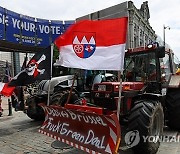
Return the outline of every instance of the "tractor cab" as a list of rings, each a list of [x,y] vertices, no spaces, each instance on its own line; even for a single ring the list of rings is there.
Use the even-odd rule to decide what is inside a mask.
[[[164,74],[162,73],[162,69],[161,65],[163,64],[163,59],[165,55],[165,51],[164,47],[159,47],[156,45],[149,45],[151,46],[137,48],[135,49],[130,49],[126,52],[125,59],[123,77],[123,81],[126,82],[141,82],[145,85],[144,90],[149,93],[155,93],[160,94],[161,92],[161,86],[162,80],[165,80]]]
[[[122,85],[122,103],[121,108],[122,114],[127,114],[131,109],[133,105],[134,100],[140,98],[146,97],[150,97],[152,95],[150,94],[157,95],[161,94],[162,90],[162,84],[166,79],[163,73],[161,66],[163,63],[163,59],[165,55],[165,52],[164,47],[159,47],[156,45],[151,45],[153,46],[133,49],[129,49],[125,54],[124,67],[124,69],[122,77],[123,80]],[[115,110],[117,109],[117,105],[119,93],[119,87],[120,83],[118,82],[104,82],[100,83],[94,84],[93,91],[92,90],[93,103],[98,106],[100,106],[106,109]]]

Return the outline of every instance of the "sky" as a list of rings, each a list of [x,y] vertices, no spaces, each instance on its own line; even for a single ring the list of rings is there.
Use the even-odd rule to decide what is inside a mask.
[[[77,18],[99,10],[104,9],[117,4],[124,2],[123,0],[0,0],[0,6],[20,14],[27,15],[33,17],[52,20],[73,20]],[[148,3],[150,13],[150,17],[149,21],[151,26],[155,31],[157,35],[163,39],[163,26],[167,26],[170,27],[170,31],[167,27],[165,30],[165,40],[170,46],[174,52],[176,56],[180,59],[180,15],[180,1],[178,0],[168,1],[170,0],[149,0]],[[141,5],[145,0],[134,0],[134,5],[139,9]]]

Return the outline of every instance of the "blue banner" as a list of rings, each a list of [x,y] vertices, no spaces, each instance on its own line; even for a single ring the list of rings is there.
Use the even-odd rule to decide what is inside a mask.
[[[16,43],[20,43],[21,37],[20,33],[21,31],[21,24],[20,15],[14,12],[7,10],[7,16],[8,20],[6,28],[6,40],[10,42]]]
[[[51,30],[52,42],[54,42],[57,37],[63,33],[63,21],[52,20],[51,23]]]
[[[69,27],[70,26],[76,22],[73,20],[67,20],[69,21],[64,21],[65,25],[64,23],[64,31],[66,31]]]
[[[5,23],[7,20],[5,16],[4,9],[5,8],[0,7],[0,40],[4,39],[5,29]]]
[[[21,19],[21,40],[22,44],[27,45],[33,45],[34,47],[35,43],[35,39],[36,35],[35,37],[36,31],[35,20],[36,19],[28,16],[20,15]]]
[[[1,7],[0,8],[0,40],[6,39],[4,40],[14,43],[19,43],[25,45],[35,46],[46,47],[53,43],[56,38],[60,35],[64,33],[70,25],[74,24],[75,22],[74,20],[70,20],[66,21],[63,24],[63,21],[53,20],[49,21],[49,20],[35,18],[19,14]]]
[[[45,47],[50,45],[50,25],[49,20],[39,19],[37,19],[37,23],[36,24],[37,30],[36,35],[37,33],[37,40],[36,38],[37,42],[37,45],[40,46],[44,46],[42,47],[46,46]]]

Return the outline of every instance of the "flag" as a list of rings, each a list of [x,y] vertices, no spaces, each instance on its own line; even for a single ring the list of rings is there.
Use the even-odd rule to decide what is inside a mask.
[[[8,86],[9,81],[10,83],[11,77],[11,73],[10,68],[8,62],[9,61],[6,61],[5,74],[4,79],[3,77],[3,82],[0,82],[0,94],[1,94],[8,97],[12,95],[15,89],[15,87],[12,87]]]
[[[1,94],[8,97],[11,96],[15,89],[15,87],[8,86],[8,83],[6,83],[0,82],[0,94]]]
[[[122,18],[110,19],[104,20],[100,20],[96,21],[86,20],[78,22],[70,27],[65,33],[57,38],[54,43],[59,49],[59,60],[56,64],[67,67],[87,69],[94,70],[121,70],[123,69],[125,49],[127,31],[128,17],[124,17]]]
[[[8,62],[9,61],[6,61],[5,74],[3,81],[4,83],[8,83],[11,79],[11,73],[10,68]]]
[[[51,75],[51,46],[41,51],[37,52],[31,59],[27,65],[27,67],[16,75],[11,81],[10,80],[9,86],[22,86],[30,84],[36,81],[37,80],[41,80],[50,79]]]

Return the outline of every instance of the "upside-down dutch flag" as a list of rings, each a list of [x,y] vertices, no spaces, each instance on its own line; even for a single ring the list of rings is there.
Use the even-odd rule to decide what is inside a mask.
[[[128,17],[123,17],[121,18],[111,19],[95,21],[90,20],[86,20],[78,22],[70,27],[65,33],[57,38],[54,43],[59,49],[59,60],[56,64],[67,67],[87,69],[94,70],[121,70],[123,69],[125,49],[127,31]]]
[[[15,87],[8,86],[8,83],[6,83],[0,82],[0,94],[1,94],[8,97],[11,96],[15,89]]]
[[[5,74],[3,80],[3,82],[0,82],[0,94],[8,97],[12,95],[15,89],[15,87],[11,87],[8,85],[11,79],[11,73],[9,65],[7,61],[6,60]]]

